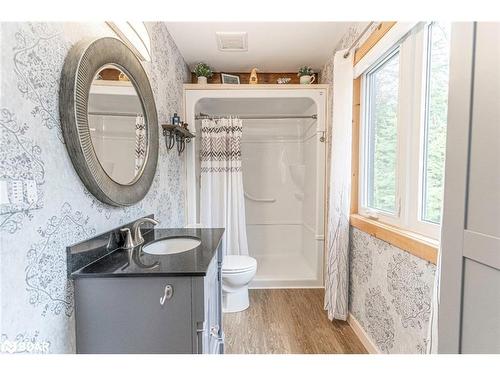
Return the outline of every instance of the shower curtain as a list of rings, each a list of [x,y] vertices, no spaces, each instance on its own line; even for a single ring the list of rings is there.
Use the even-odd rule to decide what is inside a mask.
[[[329,319],[347,320],[348,311],[349,252],[349,226],[350,204],[351,174],[352,111],[353,85],[353,66],[352,53],[346,58],[343,57],[347,50],[337,51],[334,57],[333,80],[333,111],[331,141],[331,152],[327,238],[327,270],[325,280],[325,310],[327,310]]]
[[[206,119],[202,120],[201,135],[201,182],[200,205],[200,221],[203,227],[226,228],[222,246],[225,255],[248,255],[243,184],[241,162],[241,151],[242,121],[237,118],[223,118],[216,120]]]
[[[136,140],[135,145],[135,168],[136,172],[140,171],[143,165],[145,157],[146,151],[146,126],[144,118],[142,114],[139,114],[136,116],[135,127]]]
[[[436,269],[435,273],[430,315],[426,341],[427,342],[426,349],[426,354],[438,354],[438,323],[440,287],[441,254],[441,247],[438,252],[438,256]]]

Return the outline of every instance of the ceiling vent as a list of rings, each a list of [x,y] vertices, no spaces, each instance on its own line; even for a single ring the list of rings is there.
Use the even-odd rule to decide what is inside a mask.
[[[219,51],[227,52],[243,52],[248,51],[247,36],[247,32],[216,32],[217,42]]]

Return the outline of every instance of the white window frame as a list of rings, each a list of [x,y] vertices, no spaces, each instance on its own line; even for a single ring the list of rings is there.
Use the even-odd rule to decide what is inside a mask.
[[[360,117],[361,126],[360,137],[360,170],[362,173],[360,174],[359,195],[360,199],[359,208],[359,213],[370,218],[382,221],[389,224],[396,225],[400,225],[401,193],[404,189],[404,181],[399,180],[399,156],[400,152],[399,141],[400,134],[398,126],[397,145],[396,175],[395,198],[395,214],[389,212],[368,207],[368,182],[366,169],[361,169],[367,161],[368,156],[367,152],[368,128],[366,125],[369,116],[367,102],[368,104],[368,94],[367,90],[368,86],[367,79],[368,74],[376,70],[388,60],[399,52],[399,64],[401,64],[401,49],[397,46],[387,52],[362,75],[361,83],[362,87],[361,96],[361,108],[365,109]],[[397,118],[399,123],[400,103],[398,102]],[[401,68],[399,76],[401,80]]]
[[[415,100],[414,104],[415,108],[412,142],[412,146],[413,158],[411,162],[412,186],[418,187],[418,191],[412,192],[412,198],[410,204],[410,214],[408,218],[409,227],[413,229],[417,232],[438,239],[440,232],[440,225],[427,221],[422,220],[423,196],[424,163],[425,133],[425,117],[426,115],[428,82],[427,77],[430,66],[428,59],[429,49],[431,46],[427,43],[429,39],[429,30],[432,23],[427,23],[415,33],[416,47],[415,46],[416,55],[415,80],[420,83],[415,85]],[[414,198],[416,193],[417,200]]]
[[[423,203],[423,168],[427,79],[428,35],[431,23],[422,23],[415,27],[376,62],[361,75],[361,99],[359,169],[359,213],[363,216],[435,239],[439,239],[440,225],[427,221],[421,220]],[[376,69],[391,56],[397,49],[399,53],[399,91],[397,121],[396,199],[396,211],[394,215],[384,211],[375,209],[367,206],[367,170],[365,166],[367,159],[367,141],[368,89],[367,75]]]

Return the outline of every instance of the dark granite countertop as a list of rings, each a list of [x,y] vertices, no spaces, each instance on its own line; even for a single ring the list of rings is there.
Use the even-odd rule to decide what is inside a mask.
[[[92,248],[92,252],[105,255],[69,274],[71,278],[94,277],[140,277],[151,276],[155,277],[176,276],[205,276],[209,265],[214,256],[223,236],[224,229],[175,228],[175,229],[151,229],[143,232],[145,243],[130,250],[116,249],[110,252],[106,252],[106,241],[101,241],[99,246]],[[181,253],[165,255],[154,255],[145,253],[141,247],[160,239],[179,236],[194,237],[200,239],[201,243],[197,248]]]

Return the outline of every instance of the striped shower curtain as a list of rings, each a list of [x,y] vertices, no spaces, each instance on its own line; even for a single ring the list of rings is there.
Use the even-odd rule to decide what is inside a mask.
[[[136,116],[135,127],[136,140],[135,145],[135,170],[137,175],[143,166],[146,154],[146,126],[144,118],[142,114],[139,114]]]
[[[353,67],[352,54],[345,58],[346,50],[336,52],[334,57],[333,80],[333,108],[331,142],[330,182],[328,214],[326,274],[325,279],[325,310],[327,310],[329,319],[346,320],[348,315],[349,247],[349,227],[351,176],[351,152],[352,130]]]
[[[246,227],[244,194],[241,161],[242,120],[237,118],[223,118],[218,120],[206,119],[202,120],[201,135],[201,180],[200,203],[200,221],[203,227],[226,228],[222,245],[225,255],[248,255],[248,249]]]

